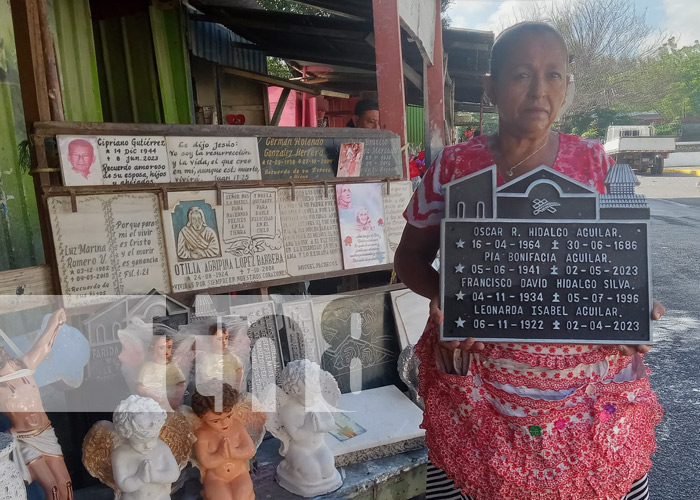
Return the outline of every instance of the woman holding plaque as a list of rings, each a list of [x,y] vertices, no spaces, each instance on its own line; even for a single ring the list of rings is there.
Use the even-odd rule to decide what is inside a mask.
[[[424,425],[430,460],[426,499],[525,500],[639,500],[648,498],[647,474],[651,466],[650,456],[656,449],[654,429],[664,414],[649,384],[643,358],[649,346],[620,346],[475,342],[472,337],[464,341],[438,341],[441,321],[439,274],[430,266],[440,245],[439,224],[445,213],[444,187],[447,183],[496,164],[500,186],[544,164],[603,193],[608,160],[600,144],[550,130],[565,99],[568,86],[568,52],[562,36],[548,24],[527,22],[506,29],[493,44],[490,74],[483,81],[490,100],[499,107],[499,131],[445,148],[430,167],[404,214],[408,222],[394,260],[398,276],[414,291],[430,299],[430,320],[415,350],[421,361],[419,389],[425,401]],[[651,317],[658,320],[666,311],[656,300]]]

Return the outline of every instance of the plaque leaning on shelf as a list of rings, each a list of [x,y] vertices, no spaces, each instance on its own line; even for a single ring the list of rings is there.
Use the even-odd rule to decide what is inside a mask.
[[[652,342],[650,315],[652,305],[648,232],[649,210],[645,196],[633,194],[637,178],[628,165],[618,163],[611,168],[605,180],[606,194],[599,194],[594,188],[577,182],[544,165],[498,188],[495,165],[446,185],[446,215],[441,228],[441,305],[445,315],[440,339],[457,340],[472,337],[484,341],[640,344]]]

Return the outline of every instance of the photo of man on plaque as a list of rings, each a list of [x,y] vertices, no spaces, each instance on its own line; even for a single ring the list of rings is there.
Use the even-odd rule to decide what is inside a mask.
[[[177,236],[177,255],[179,261],[195,260],[207,258],[219,257],[221,253],[215,214],[210,205],[202,201],[180,203],[173,213],[172,218],[174,232]]]
[[[101,185],[103,182],[102,173],[97,153],[97,147],[96,138],[91,136],[56,136],[60,154],[61,168],[63,177],[64,185],[70,186],[91,185]]]

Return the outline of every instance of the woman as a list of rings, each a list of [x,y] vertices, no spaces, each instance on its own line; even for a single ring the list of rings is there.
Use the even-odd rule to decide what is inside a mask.
[[[428,171],[405,212],[408,222],[395,258],[396,273],[412,290],[431,299],[429,322],[415,350],[421,360],[419,389],[426,402],[424,425],[430,458],[427,499],[526,500],[636,500],[647,498],[646,474],[652,465],[648,456],[656,450],[653,429],[663,414],[650,387],[641,355],[649,350],[648,346],[486,344],[472,340],[439,342],[439,325],[444,318],[439,308],[439,276],[430,265],[439,247],[439,224],[444,214],[444,184],[495,164],[500,186],[544,164],[602,192],[608,165],[602,146],[572,136],[554,133],[550,128],[566,98],[568,57],[565,43],[558,31],[543,23],[521,23],[503,32],[492,46],[491,73],[483,82],[491,101],[499,107],[499,131],[493,136],[482,135],[462,144],[445,148]],[[658,320],[665,311],[657,301],[651,317]]]

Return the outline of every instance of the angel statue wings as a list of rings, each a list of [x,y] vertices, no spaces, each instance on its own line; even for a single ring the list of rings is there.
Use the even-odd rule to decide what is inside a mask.
[[[323,371],[317,363],[307,360],[295,360],[287,364],[281,375],[281,392],[273,384],[265,397],[266,407],[279,409],[269,413],[266,428],[281,441],[280,453],[284,458],[277,468],[277,479],[280,485],[292,493],[306,497],[311,497],[334,491],[342,485],[341,475],[335,467],[333,454],[324,441],[326,433],[336,428],[332,412],[340,396],[340,391],[336,381],[330,373]],[[276,400],[276,405],[268,406],[272,397]]]
[[[182,404],[189,373],[195,356],[193,349],[194,335],[177,332],[163,325],[146,323],[138,318],[134,318],[126,329],[119,330],[118,335],[123,348],[119,356],[122,373],[131,391],[145,397],[149,397],[155,400],[167,411],[177,410]]]

